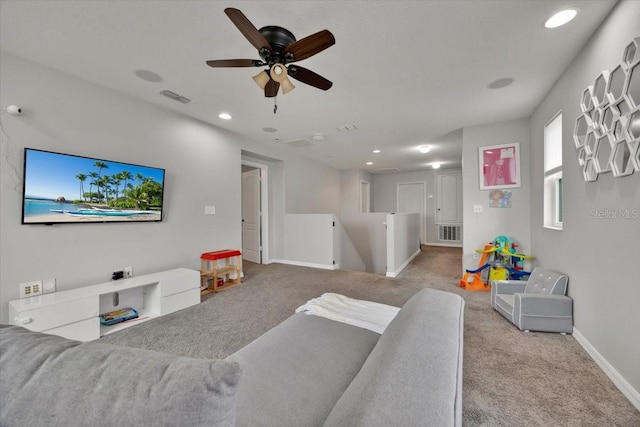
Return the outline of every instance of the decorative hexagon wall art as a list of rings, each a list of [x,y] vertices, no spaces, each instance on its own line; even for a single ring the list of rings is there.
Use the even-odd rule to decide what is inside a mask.
[[[607,96],[605,96],[606,87],[608,86],[609,78],[609,71],[603,70],[598,76],[594,82],[593,97],[594,107],[603,107],[607,104],[609,100]]]
[[[579,149],[578,156],[578,161],[580,166],[584,166],[586,162],[587,156],[587,155],[585,147],[583,147]]]
[[[624,86],[627,78],[627,66],[623,63],[612,70],[610,75],[608,84],[605,90],[605,94],[609,99],[610,103],[614,103],[622,98]]]
[[[580,108],[582,113],[575,121],[573,136],[579,163],[582,167],[585,181],[596,181],[599,174],[611,171],[614,177],[627,176],[640,169],[640,37],[635,37],[624,49],[622,60],[611,72],[604,70],[595,78],[594,83],[583,90],[580,99]]]
[[[592,110],[593,106],[593,86],[588,86],[583,92],[580,105],[583,112],[586,113]]]
[[[632,161],[634,165],[634,168],[636,173],[640,173],[640,142],[639,142],[635,144],[635,152],[632,157]]]
[[[605,108],[604,113],[602,119],[602,126],[607,133],[612,133],[615,120],[618,116],[618,110],[614,106],[610,105]]]
[[[628,116],[620,116],[614,120],[612,135],[613,135],[615,140],[621,139],[625,139],[627,134],[626,129],[628,121]]]
[[[631,43],[629,43],[626,47],[623,54],[623,62],[629,65],[633,63],[640,58],[640,37],[636,37]]]
[[[611,165],[612,149],[609,135],[607,135],[598,139],[593,157],[595,164],[596,169],[598,173],[603,173],[611,171]]]
[[[618,111],[621,117],[627,117],[631,110],[632,109],[627,100],[626,97],[622,96],[624,97],[616,103],[615,107]]]
[[[574,129],[574,133],[573,135],[576,148],[583,147],[585,143],[587,131],[588,131],[590,126],[589,124],[590,120],[584,115],[579,116],[576,122]]]
[[[584,165],[583,169],[583,173],[585,181],[590,182],[596,181],[598,177],[598,173],[596,168],[595,163],[593,158],[587,158]]]
[[[627,133],[630,142],[636,141],[640,141],[640,106],[634,109],[628,116],[627,123],[625,129]]]
[[[626,176],[632,174],[634,170],[633,162],[631,160],[631,148],[626,140],[617,140],[614,145],[612,159],[611,163],[613,175],[616,177]]]
[[[586,136],[585,143],[585,151],[588,156],[591,156],[595,151],[596,146],[597,142],[597,137],[593,131],[589,131]]]
[[[638,106],[640,106],[640,61],[637,61],[635,64],[631,65],[628,73],[626,81],[624,87],[624,94],[625,98],[629,101],[631,108]]]
[[[592,113],[593,127],[594,134],[598,137],[604,136],[605,132],[605,131],[602,125],[603,110],[599,107],[598,107],[594,109]]]

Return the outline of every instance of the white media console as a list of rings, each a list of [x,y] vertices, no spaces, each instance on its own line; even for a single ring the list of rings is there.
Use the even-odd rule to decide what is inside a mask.
[[[130,326],[192,306],[200,303],[200,275],[199,271],[182,268],[99,284],[22,299],[9,302],[9,321],[13,324],[22,326],[33,331],[42,332],[80,341],[90,341]],[[110,326],[101,325],[99,319],[100,314],[127,307],[132,307],[138,311],[139,318]]]

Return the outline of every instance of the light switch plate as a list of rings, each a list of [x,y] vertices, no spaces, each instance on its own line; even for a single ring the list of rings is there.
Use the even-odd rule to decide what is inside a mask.
[[[473,212],[476,213],[482,213],[483,211],[483,206],[481,205],[473,205]]]

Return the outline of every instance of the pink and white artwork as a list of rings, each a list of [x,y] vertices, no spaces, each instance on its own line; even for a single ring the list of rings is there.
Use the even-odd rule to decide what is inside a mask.
[[[479,147],[480,189],[499,189],[520,187],[519,143],[507,144],[483,147]]]

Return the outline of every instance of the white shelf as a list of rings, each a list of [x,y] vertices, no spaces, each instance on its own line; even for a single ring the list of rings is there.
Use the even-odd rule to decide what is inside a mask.
[[[100,336],[108,335],[135,325],[141,324],[149,320],[159,317],[158,315],[153,314],[149,314],[139,313],[139,317],[137,318],[126,321],[109,326],[100,324]]]
[[[82,341],[89,341],[170,313],[198,304],[200,300],[200,275],[199,271],[182,268],[111,282],[83,287],[9,302],[9,322],[34,331],[48,333]],[[98,318],[99,314],[131,306],[139,312],[139,318],[109,326],[101,325]]]

